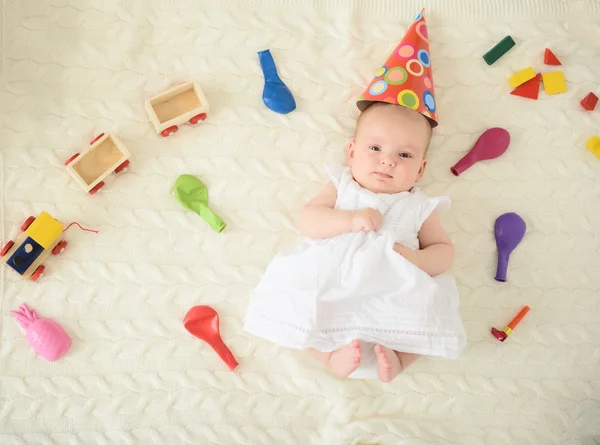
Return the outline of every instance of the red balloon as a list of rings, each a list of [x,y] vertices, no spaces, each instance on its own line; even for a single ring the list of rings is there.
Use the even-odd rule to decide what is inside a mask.
[[[193,306],[187,313],[184,319],[183,323],[186,330],[196,337],[208,343],[228,367],[231,370],[235,369],[239,364],[229,349],[222,340],[220,334],[218,313],[212,308],[208,306]]]

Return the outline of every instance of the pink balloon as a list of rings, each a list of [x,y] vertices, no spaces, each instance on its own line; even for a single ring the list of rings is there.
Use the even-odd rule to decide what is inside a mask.
[[[458,176],[478,161],[493,159],[502,155],[507,149],[510,143],[510,133],[504,129],[499,127],[495,127],[487,130],[481,135],[469,153],[465,156],[455,165],[451,168],[451,172],[456,176]]]

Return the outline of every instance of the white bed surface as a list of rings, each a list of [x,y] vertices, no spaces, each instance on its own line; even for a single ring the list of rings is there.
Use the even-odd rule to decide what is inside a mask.
[[[600,444],[600,160],[583,147],[586,140],[600,131],[600,110],[585,113],[577,103],[590,91],[600,92],[600,3],[596,1],[425,1],[204,1],[136,1],[0,0],[0,164],[2,245],[26,216],[46,210],[64,223],[75,221],[100,231],[100,235],[69,229],[67,252],[47,261],[47,272],[39,283],[23,282],[5,266],[0,269],[0,444],[509,444]],[[442,218],[458,249],[453,271],[461,292],[461,311],[470,341],[460,360],[422,359],[391,384],[336,380],[302,353],[282,349],[244,334],[242,322],[249,295],[271,258],[299,240],[293,223],[300,208],[325,182],[324,162],[341,160],[357,114],[354,102],[422,7],[426,7],[440,120],[422,188],[430,194],[448,194],[454,205]],[[115,133],[132,153],[130,170],[93,197],[85,195],[64,170],[63,162],[102,131]],[[194,127],[185,124],[173,138],[162,139],[151,127],[143,105],[146,98],[187,79],[198,80],[212,108],[206,121]],[[36,356],[9,311],[23,302],[61,324],[73,338],[72,348],[62,360],[51,364]],[[510,95],[507,76],[529,65],[542,73],[556,69],[542,64],[543,48],[550,47],[562,61],[569,92],[532,101]],[[181,325],[187,309],[205,303],[220,311],[223,337],[241,363],[236,373],[230,373],[208,346],[190,336]],[[528,224],[527,236],[511,258],[508,283],[495,283],[495,245],[492,233],[494,218],[507,211],[518,212]],[[219,235],[170,195],[176,177],[184,173],[196,175],[208,185],[212,208],[229,226]],[[456,179],[448,169],[467,152],[483,129],[495,126],[507,128],[513,137],[509,151],[500,159],[475,166]],[[285,117],[267,110],[261,100],[263,79],[256,52],[270,47],[281,76],[296,98],[298,109]],[[490,326],[501,328],[527,303],[533,309],[504,345],[490,337]],[[518,45],[491,67],[480,56],[509,33]]]

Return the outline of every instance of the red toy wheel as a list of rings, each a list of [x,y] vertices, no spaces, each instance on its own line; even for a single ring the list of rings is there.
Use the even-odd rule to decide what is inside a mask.
[[[164,137],[168,137],[169,135],[174,133],[178,131],[178,127],[175,125],[164,129],[161,133],[161,135]]]
[[[69,244],[65,241],[61,241],[60,243],[56,245],[52,251],[52,253],[53,255],[57,255],[65,251],[66,247]]]
[[[89,143],[91,144],[89,145],[92,145],[102,137],[103,137],[105,133],[101,133]]]
[[[88,194],[93,195],[105,185],[104,182],[101,181],[88,192],[90,193]]]
[[[15,243],[11,240],[6,243],[6,244],[2,249],[0,252],[0,257],[1,257],[5,256],[7,252],[11,249],[14,244]]]
[[[26,231],[33,222],[34,222],[35,218],[34,216],[30,216],[23,222],[21,227],[21,231]]]
[[[65,166],[69,165],[71,162],[79,156],[79,153],[77,153],[72,156],[66,161],[65,162]]]
[[[36,270],[30,277],[31,281],[35,281],[39,279],[42,276],[45,269],[45,267],[44,265],[40,265]]]
[[[114,173],[117,174],[127,170],[130,163],[130,161],[128,160],[126,160],[115,169]]]
[[[195,116],[191,118],[189,122],[193,125],[199,122],[205,120],[207,116],[206,113],[202,113],[200,114]]]

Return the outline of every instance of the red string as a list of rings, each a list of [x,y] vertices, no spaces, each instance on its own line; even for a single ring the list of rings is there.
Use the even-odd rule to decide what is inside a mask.
[[[90,229],[83,228],[78,222],[73,222],[69,224],[63,231],[64,232],[70,228],[74,224],[78,226],[81,230],[90,232],[99,233],[99,231]]]

